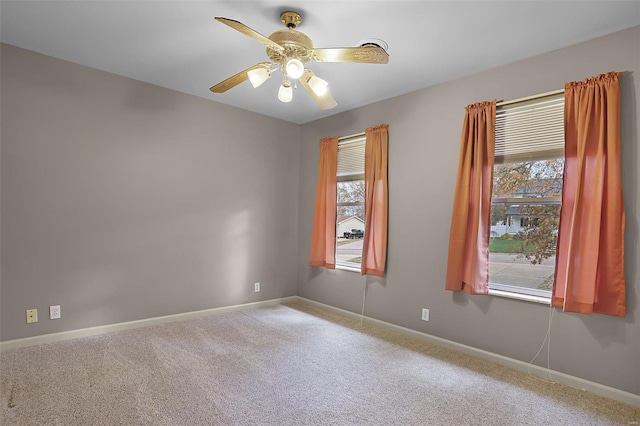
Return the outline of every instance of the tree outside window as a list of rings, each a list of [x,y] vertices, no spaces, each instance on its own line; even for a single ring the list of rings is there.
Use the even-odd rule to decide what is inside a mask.
[[[546,291],[550,290],[552,284],[561,202],[564,157],[546,160],[528,161],[495,165],[494,172],[491,220],[490,267],[490,281],[495,284],[529,288]]]

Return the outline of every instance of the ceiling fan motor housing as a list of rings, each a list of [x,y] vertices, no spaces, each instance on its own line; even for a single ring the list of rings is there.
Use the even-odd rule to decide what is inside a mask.
[[[272,41],[278,44],[284,48],[284,52],[279,52],[269,47],[266,49],[268,57],[274,62],[281,63],[291,57],[296,57],[304,63],[310,60],[313,52],[313,44],[311,39],[305,34],[294,29],[284,29],[272,33],[268,38]]]

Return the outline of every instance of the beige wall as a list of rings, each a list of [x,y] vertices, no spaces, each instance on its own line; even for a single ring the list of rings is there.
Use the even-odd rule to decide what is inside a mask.
[[[628,316],[624,318],[556,313],[553,323],[550,363],[552,369],[634,393],[640,394],[640,314],[638,307],[640,280],[637,267],[638,251],[638,215],[640,211],[638,192],[640,153],[638,149],[638,102],[640,98],[640,27],[622,32],[364,107],[305,125],[301,147],[299,296],[360,313],[364,284],[367,290],[365,315],[527,362],[536,354],[547,331],[549,308],[543,305],[489,296],[471,296],[444,291],[450,220],[464,106],[479,101],[495,99],[512,99],[563,88],[565,82],[579,80],[612,70],[622,71],[622,152],[623,180],[626,211],[626,266],[628,297]],[[309,268],[306,264],[309,251],[319,139],[328,135],[349,135],[381,123],[389,123],[389,186],[390,196],[388,261],[386,278],[362,278],[356,273]],[[422,307],[431,309],[429,322],[420,321]],[[546,366],[546,356],[540,356],[536,363]]]
[[[300,126],[38,54],[2,44],[1,217],[2,242],[1,336],[4,340],[295,295],[296,279],[299,153]],[[26,325],[25,309],[39,308],[40,322]],[[62,320],[48,320],[48,305],[61,304]],[[262,282],[262,291],[254,294],[255,281]]]

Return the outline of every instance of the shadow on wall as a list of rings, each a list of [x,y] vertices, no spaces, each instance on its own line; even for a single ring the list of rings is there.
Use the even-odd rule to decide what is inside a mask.
[[[621,164],[623,179],[623,194],[626,214],[625,233],[625,264],[627,313],[626,322],[634,323],[633,318],[638,316],[638,299],[640,295],[640,279],[638,275],[636,259],[640,256],[638,252],[639,241],[638,209],[638,165],[637,161],[638,155],[638,112],[635,93],[640,93],[640,89],[635,86],[633,73],[629,72],[623,72],[620,79],[621,101]]]
[[[386,276],[382,277],[367,275],[365,284],[367,289],[371,287],[372,286],[377,285],[383,288],[385,288],[387,283]]]
[[[466,306],[470,303],[472,303],[481,311],[485,314],[489,312],[491,304],[493,298],[485,296],[472,296],[467,293],[463,291],[458,291],[456,292],[452,292],[452,300],[456,305],[461,306]]]

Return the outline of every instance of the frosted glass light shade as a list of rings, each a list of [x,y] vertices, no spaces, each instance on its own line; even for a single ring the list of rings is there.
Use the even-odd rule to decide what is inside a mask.
[[[256,88],[265,82],[269,77],[269,72],[264,68],[257,68],[247,72],[248,77],[253,87]]]
[[[315,94],[319,96],[323,96],[327,91],[328,82],[314,75],[310,79],[308,83],[311,88]]]
[[[298,79],[303,75],[304,71],[304,65],[299,59],[293,58],[288,60],[285,67],[287,76],[294,79]]]
[[[278,95],[278,99],[281,101],[286,103],[291,101],[293,96],[293,91],[291,86],[291,82],[288,80],[284,80],[282,84],[279,89]]]

